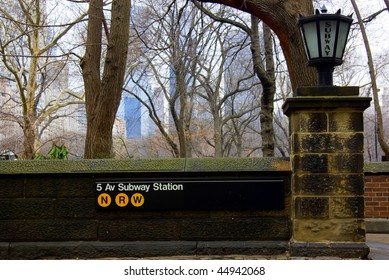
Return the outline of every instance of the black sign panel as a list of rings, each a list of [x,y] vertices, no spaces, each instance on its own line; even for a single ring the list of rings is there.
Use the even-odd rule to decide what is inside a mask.
[[[284,208],[284,181],[281,177],[276,179],[257,179],[235,180],[179,180],[175,179],[169,181],[165,180],[145,181],[139,180],[104,181],[96,182],[96,207],[100,210],[116,210],[120,209],[127,210],[275,210]]]

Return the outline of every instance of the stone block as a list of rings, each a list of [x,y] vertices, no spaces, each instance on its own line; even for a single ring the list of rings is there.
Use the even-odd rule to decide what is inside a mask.
[[[328,123],[327,120],[327,114],[324,112],[317,112],[319,113],[311,112],[305,112],[298,115],[300,119],[299,122],[299,130],[293,132],[326,132]]]
[[[320,219],[295,219],[293,227],[293,241],[302,242],[365,242],[365,225],[363,219]]]
[[[317,173],[327,173],[328,171],[328,155],[326,154],[302,154],[304,155],[299,155],[294,157],[294,165],[293,169],[296,171],[301,170],[302,172]]]
[[[359,196],[364,194],[364,178],[363,174],[351,174],[349,175],[335,175],[336,178],[338,178],[339,184],[336,185],[335,193],[338,195],[352,195]]]
[[[331,156],[330,157],[330,170],[331,172],[340,173],[357,173],[362,174],[363,172],[364,159],[362,153],[359,153],[355,154],[335,154]]]
[[[363,123],[363,112],[344,112],[339,111],[341,112],[333,112],[329,113],[329,131],[334,132],[363,132],[364,128]]]
[[[332,193],[336,187],[338,181],[336,177],[331,175],[325,174],[304,174],[299,176],[294,174],[294,194],[299,195],[303,194],[306,195],[328,195]]]
[[[327,96],[331,97],[338,96],[358,96],[359,94],[359,87],[345,87],[329,86],[331,87],[325,86],[314,86],[312,87],[299,87],[294,94],[294,96],[309,96],[307,97],[316,96],[320,96],[318,97]]]
[[[0,198],[23,198],[24,196],[24,179],[18,178],[7,177],[3,176],[6,178],[1,178],[0,181]]]
[[[42,198],[32,199],[30,198],[22,199],[16,198],[18,199],[0,199],[0,215],[1,219],[35,219],[54,218],[55,212],[55,200]]]
[[[80,241],[82,242],[69,241],[71,242],[25,242],[11,243],[9,259],[76,259],[122,258],[133,258],[161,256],[196,255],[196,242],[180,241],[138,241],[128,242],[129,241],[120,242]]]
[[[293,257],[317,258],[328,257],[332,259],[336,258],[345,259],[367,259],[370,250],[368,246],[363,242],[327,242],[323,243],[317,242],[318,243],[298,242],[291,242],[290,247],[290,255]]]
[[[330,199],[330,206],[331,212],[330,214],[332,218],[364,218],[364,198],[362,197],[333,197],[331,198]]]
[[[86,240],[97,240],[97,226],[98,222],[93,220],[73,220],[37,219],[35,220],[3,220],[0,224],[0,241],[18,242],[31,241],[63,241]]]
[[[293,142],[294,152],[299,153],[363,153],[363,142],[364,140],[363,133],[323,133],[302,133],[298,134],[294,133],[293,136]]]
[[[314,219],[316,218],[318,219],[329,218],[329,198],[327,197],[298,197],[296,198],[295,199],[295,216],[297,219],[302,218]]]
[[[26,197],[43,197],[47,198],[51,197],[56,198],[64,198],[87,197],[94,197],[95,193],[94,186],[94,180],[92,177],[88,178],[77,178],[68,176],[66,177],[60,176],[52,176],[33,178],[35,177],[26,179],[26,189],[25,193]]]
[[[287,241],[199,241],[197,247],[197,251],[195,252],[199,255],[274,255],[279,255],[283,254],[287,251],[289,246]]]
[[[278,217],[258,218],[244,218],[222,219],[190,219],[183,221],[182,236],[184,240],[251,240],[288,240],[290,237],[290,226],[289,221],[286,217],[276,218]]]
[[[95,210],[96,198],[61,198],[56,200],[55,215],[58,218],[92,218],[96,217],[96,208]]]
[[[364,194],[364,180],[362,174],[341,175],[331,174],[319,174],[315,173],[311,174],[293,175],[294,181],[293,191],[297,195],[354,195],[359,196]]]
[[[182,224],[180,219],[143,219],[121,220],[103,220],[99,222],[98,236],[98,240],[103,241],[141,241],[176,240],[180,240]]]

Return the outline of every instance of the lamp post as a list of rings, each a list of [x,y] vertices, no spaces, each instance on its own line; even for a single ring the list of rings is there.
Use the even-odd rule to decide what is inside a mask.
[[[344,16],[340,14],[341,10],[339,9],[336,14],[327,14],[327,10],[324,5],[320,11],[316,10],[315,15],[304,17],[300,17],[299,22],[299,26],[303,39],[308,59],[308,65],[311,66],[316,67],[318,74],[318,86],[333,86],[333,75],[334,67],[343,64],[343,56],[352,20],[351,16]]]

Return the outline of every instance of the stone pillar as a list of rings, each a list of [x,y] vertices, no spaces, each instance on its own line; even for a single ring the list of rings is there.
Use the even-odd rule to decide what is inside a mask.
[[[298,89],[295,96],[287,100],[283,107],[284,113],[289,117],[291,150],[290,155],[292,167],[291,211],[292,227],[292,236],[290,244],[290,252],[292,256],[318,257],[323,256],[347,258],[365,258],[369,251],[365,243],[364,204],[364,192],[363,167],[364,163],[363,148],[364,137],[363,132],[363,111],[370,106],[371,98],[358,96],[359,92],[358,87],[311,87]]]

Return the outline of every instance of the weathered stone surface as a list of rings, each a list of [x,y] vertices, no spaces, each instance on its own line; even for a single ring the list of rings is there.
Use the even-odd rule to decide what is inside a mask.
[[[178,171],[184,171],[185,163],[185,159],[144,159],[140,160],[134,159],[125,159],[121,160],[107,159],[97,159],[93,160],[50,160],[36,161],[32,160],[20,161],[0,161],[0,174],[61,174],[59,173],[69,174],[92,173],[110,174],[114,172],[128,172],[151,171],[169,172]]]
[[[294,186],[293,186],[295,194],[300,195],[302,194],[309,195],[363,195],[364,191],[364,184],[363,175],[359,174],[346,175],[326,174],[321,174],[313,173],[315,174],[310,174],[294,175]]]
[[[385,173],[389,173],[389,161],[385,162],[366,162],[364,165],[364,171],[367,173],[378,173],[380,172]]]
[[[202,255],[223,255],[234,254],[238,255],[242,254],[247,255],[278,255],[285,254],[289,247],[288,242],[284,241],[225,241],[199,241],[197,248],[197,254]]]
[[[334,192],[337,186],[338,182],[338,178],[327,174],[305,174],[301,175],[294,175],[294,191],[296,195],[302,194],[309,195],[328,195]]]
[[[300,242],[365,242],[365,228],[363,219],[323,219],[319,220],[311,219],[294,219],[294,231],[293,240]]]
[[[318,243],[296,242],[292,242],[290,245],[290,253],[292,257],[303,257],[310,258],[325,257],[329,257],[333,258],[336,257],[344,259],[367,259],[370,250],[368,246],[363,242],[357,242],[353,243],[347,242],[348,243],[334,242]]]
[[[210,158],[184,159],[128,159],[116,160],[110,159],[88,160],[72,160],[54,161],[50,160],[40,161],[0,161],[0,174],[40,174],[38,175],[58,174],[69,179],[73,179],[73,176],[87,177],[86,174],[98,174],[102,176],[114,176],[120,173],[130,175],[139,174],[139,172],[158,172],[162,173],[171,172],[196,171],[243,171],[289,171],[289,161],[285,158]]]
[[[293,135],[294,139],[294,151],[297,153],[363,153],[363,133],[339,133],[335,134],[327,133],[306,133],[296,134]]]
[[[331,87],[325,86],[315,86],[311,87],[299,87],[296,91],[294,96],[328,96],[332,97],[337,96],[343,97],[341,96],[358,96],[359,94],[359,87],[345,87],[329,86]]]
[[[330,199],[331,217],[336,218],[363,218],[364,216],[364,198],[362,197],[333,197]]]
[[[298,132],[326,132],[327,130],[327,114],[324,112],[314,113],[316,112],[310,112],[306,113],[301,113],[300,115],[299,124],[299,128]]]
[[[354,174],[353,173],[359,174],[357,173],[362,174],[363,172],[363,168],[364,162],[362,153],[354,154],[349,153],[351,154],[335,154],[330,156],[330,168],[331,172]]]
[[[69,199],[61,198],[56,200],[55,207],[56,205],[54,213],[56,217],[60,219],[67,218],[96,218],[96,212],[95,208],[96,200],[93,198],[75,198]]]
[[[43,176],[28,178],[25,185],[25,193],[26,197],[43,197],[47,198],[49,197],[62,198],[85,197],[91,197],[95,195],[94,186],[94,179],[91,177],[88,178],[75,176],[74,177],[64,176],[60,174],[56,176]]]
[[[290,237],[290,230],[289,219],[285,218],[248,218],[207,220],[199,219],[187,220],[183,221],[182,235],[182,239],[187,240],[288,240]]]
[[[284,158],[268,158],[263,158],[190,158],[186,159],[185,170],[189,172],[195,171],[196,172],[207,171],[205,172],[216,171],[256,171],[260,172],[279,171],[290,171],[290,164],[288,159]]]
[[[10,246],[10,254],[2,259],[87,259],[110,258],[134,258],[160,256],[183,255],[196,255],[197,242],[181,241],[148,241],[126,242],[101,242],[97,241],[87,242],[83,241],[77,242],[70,242],[24,242],[12,243]]]
[[[289,116],[293,119],[293,114],[295,115],[308,112],[341,112],[341,111],[349,113],[350,112],[362,112],[370,106],[371,98],[369,97],[347,96],[301,96],[297,97],[288,98],[286,102],[283,104],[282,108],[285,115]]]
[[[9,257],[9,243],[7,242],[0,242],[0,259],[5,260],[3,259],[8,259]]]
[[[363,113],[361,112],[346,112],[342,111],[344,112],[333,112],[329,113],[329,131],[334,132],[363,132]]]
[[[181,240],[180,236],[182,228],[182,224],[180,219],[171,219],[167,218],[162,220],[158,219],[134,219],[126,221],[120,220],[103,220],[99,222],[98,236],[100,241],[133,241],[140,240],[138,241],[152,240],[156,241],[161,240]]]
[[[97,240],[97,221],[91,220],[76,220],[42,219],[37,219],[35,220],[2,220],[0,224],[0,241],[62,241],[85,240]]]
[[[296,171],[301,170],[302,172],[319,173],[327,173],[328,171],[328,155],[326,154],[304,154],[300,155],[296,155],[294,158],[294,170]]]
[[[24,196],[24,179],[18,178],[13,178],[8,176],[0,179],[0,198],[23,198]]]
[[[324,218],[329,218],[329,201],[328,197],[296,197],[295,200],[295,214],[297,219],[304,218],[312,219],[319,218],[317,219]]]
[[[225,219],[221,218],[215,219],[201,219],[188,217],[185,219],[168,219],[158,220],[152,219],[146,220],[138,219],[125,222],[121,220],[119,221],[101,221],[99,227],[99,240],[103,241],[158,240],[288,240],[290,237],[290,230],[289,221],[285,217],[275,218],[241,218]]]
[[[43,199],[25,199],[0,199],[0,215],[1,219],[42,219],[46,218],[47,219],[54,218],[55,214],[55,200],[42,198]]]

